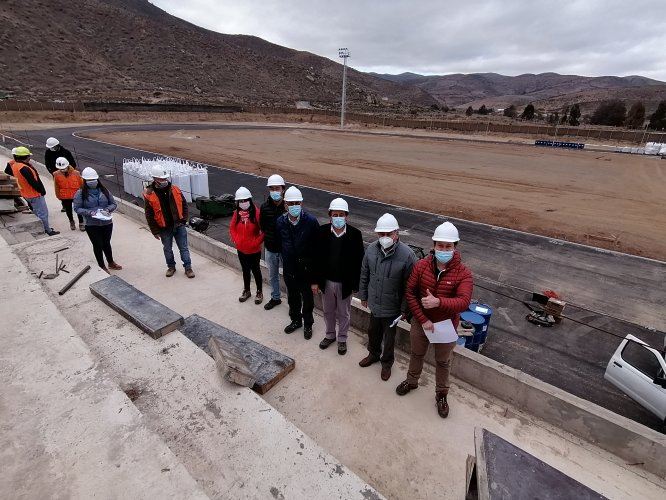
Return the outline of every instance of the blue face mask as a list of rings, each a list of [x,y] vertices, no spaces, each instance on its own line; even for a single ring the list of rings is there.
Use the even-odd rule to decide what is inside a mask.
[[[270,194],[271,199],[275,201],[280,201],[282,198],[282,194],[279,192],[275,191],[271,191]]]
[[[291,205],[293,206],[289,206],[288,209],[289,214],[293,217],[298,217],[301,213],[301,206],[299,205]]]
[[[444,264],[449,262],[453,258],[454,252],[455,251],[444,251],[436,250],[435,252],[435,256],[438,262]]]
[[[346,218],[344,217],[332,217],[331,220],[333,227],[337,229],[341,229],[345,226],[346,222]]]

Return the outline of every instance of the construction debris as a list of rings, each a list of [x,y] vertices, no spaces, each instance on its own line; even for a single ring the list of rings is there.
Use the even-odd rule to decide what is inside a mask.
[[[88,271],[89,271],[91,266],[87,265],[58,292],[60,296],[61,295],[65,293]]]

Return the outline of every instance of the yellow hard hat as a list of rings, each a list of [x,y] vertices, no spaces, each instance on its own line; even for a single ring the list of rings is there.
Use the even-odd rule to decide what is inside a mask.
[[[23,146],[22,146],[15,148],[14,155],[15,156],[31,156],[31,153],[29,149]]]

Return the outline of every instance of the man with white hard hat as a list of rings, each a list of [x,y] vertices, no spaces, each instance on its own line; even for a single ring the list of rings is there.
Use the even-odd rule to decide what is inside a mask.
[[[359,288],[360,271],[364,253],[362,234],[358,229],[348,224],[349,206],[343,198],[335,198],[329,206],[330,223],[319,227],[317,235],[314,259],[312,289],[313,293],[323,293],[323,306],[326,331],[324,339],[319,344],[320,349],[326,349],[338,339],[338,354],[343,355],[347,353],[347,338],[350,320],[352,292],[357,292]],[[336,321],[338,329],[336,336]]]
[[[162,165],[154,165],[151,169],[151,175],[153,182],[148,185],[143,194],[144,200],[145,216],[150,230],[156,239],[161,239],[163,246],[163,250],[167,266],[166,277],[172,277],[176,271],[176,263],[172,246],[175,239],[185,271],[186,277],[191,278],[195,277],[192,267],[191,258],[188,246],[186,223],[188,219],[188,206],[186,200],[178,186],[173,185],[168,179],[169,175]]]
[[[368,331],[368,355],[358,363],[362,367],[368,367],[380,360],[382,366],[381,377],[385,382],[390,378],[392,365],[394,361],[394,351],[397,319],[406,317],[408,309],[404,296],[407,280],[416,261],[416,256],[409,246],[399,241],[399,226],[396,218],[387,212],[378,219],[375,229],[378,240],[367,247],[362,263],[358,297],[364,307],[368,307],[371,313]]]
[[[271,296],[269,301],[264,305],[264,309],[269,310],[281,303],[281,298],[279,276],[279,269],[281,258],[281,251],[279,238],[277,232],[277,219],[285,213],[286,209],[284,202],[285,181],[280,175],[274,174],[268,178],[267,185],[269,196],[267,200],[261,205],[260,210],[259,223],[264,236],[265,259],[269,272],[269,279],[271,287]]]
[[[284,332],[290,334],[299,328],[304,327],[304,339],[309,340],[312,336],[314,302],[311,287],[312,277],[313,256],[317,231],[319,224],[316,218],[302,209],[303,201],[302,192],[297,188],[292,186],[285,191],[284,198],[287,212],[277,219],[277,229],[283,263],[283,272],[288,297],[290,324],[285,327]]]
[[[56,160],[61,157],[66,158],[69,164],[76,170],[76,162],[71,152],[60,144],[59,140],[54,137],[49,137],[46,142],[46,147],[44,160],[44,164],[49,172],[53,176],[57,171]],[[62,212],[66,212],[67,210],[66,204],[62,202]]]
[[[426,334],[432,334],[436,325],[446,325],[447,321],[454,330],[458,327],[460,313],[467,310],[472,299],[473,281],[472,273],[463,264],[458,250],[459,234],[457,229],[451,222],[445,222],[436,228],[433,235],[433,248],[429,255],[417,262],[407,283],[406,298],[413,316],[410,331],[410,341],[411,353],[407,379],[397,386],[396,393],[402,396],[417,388],[424,360],[430,341]],[[456,344],[457,337],[452,342],[433,343],[436,363],[436,379],[435,396],[438,413],[441,418],[446,418],[449,413],[448,395],[450,367],[453,350]]]

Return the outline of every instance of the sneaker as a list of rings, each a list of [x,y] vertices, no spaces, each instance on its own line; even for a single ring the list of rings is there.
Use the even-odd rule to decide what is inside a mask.
[[[334,340],[336,339],[330,339],[325,337],[319,344],[319,348],[323,350],[327,348],[336,341]]]
[[[436,404],[439,416],[442,418],[447,418],[449,414],[449,406],[447,400],[447,395],[441,393],[436,395]]]
[[[411,384],[406,380],[402,382],[396,387],[396,393],[401,396],[403,396],[410,392],[412,390],[416,389],[418,386],[418,384]]]
[[[290,334],[293,332],[297,329],[302,327],[303,326],[301,322],[299,321],[293,321],[283,329],[286,334]]]
[[[50,230],[45,233],[49,236],[52,236],[60,234],[60,232],[55,230],[52,227]]]
[[[311,339],[313,330],[312,327],[312,325],[308,325],[304,327],[304,338],[307,340]]]
[[[364,367],[368,367],[375,363],[379,361],[379,360],[375,358],[370,355],[368,355],[359,362],[359,366]]]
[[[391,376],[391,367],[382,367],[381,374],[381,379],[384,381],[388,381]]]
[[[270,310],[274,307],[281,304],[281,299],[275,299],[271,298],[264,306],[265,311],[266,310]]]
[[[114,261],[113,261],[108,264],[108,268],[110,269],[117,270],[122,270],[122,266],[118,264]]]
[[[241,294],[238,299],[240,303],[247,301],[251,296],[251,292],[248,290],[243,290]]]
[[[70,229],[72,230],[76,230],[76,223],[74,221],[70,221]]]
[[[165,276],[168,277],[170,277],[174,275],[176,271],[176,269],[172,267],[169,267],[166,272]]]
[[[85,224],[83,223],[79,223],[79,230],[83,232],[84,230],[85,232]]]
[[[260,291],[256,293],[255,300],[254,299],[255,304],[259,305],[260,304],[263,302],[263,293]]]
[[[193,279],[191,278],[195,278],[195,274],[193,270],[190,268],[186,269],[185,270],[185,274],[187,277],[188,278]]]
[[[66,211],[64,207],[62,208],[61,209],[62,214],[63,213],[67,212]]]
[[[347,352],[347,346],[346,342],[338,342],[338,354],[341,355],[345,355]]]

